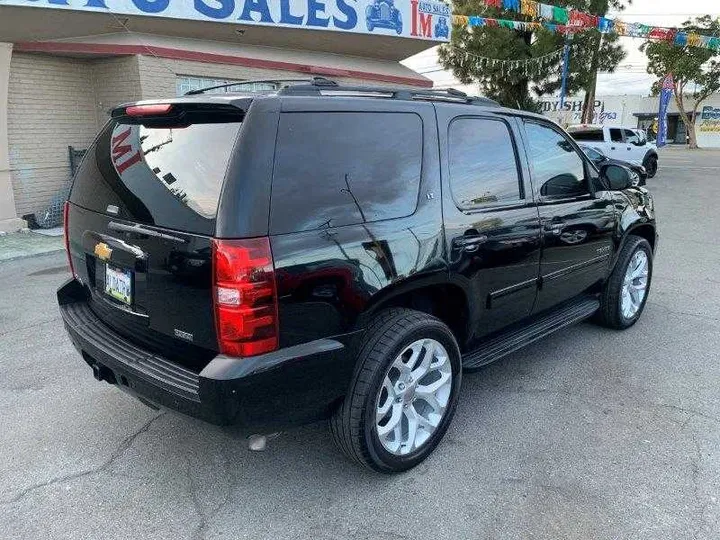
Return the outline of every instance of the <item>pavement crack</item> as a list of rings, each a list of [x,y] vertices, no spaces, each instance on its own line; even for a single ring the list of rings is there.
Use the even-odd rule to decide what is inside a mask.
[[[203,540],[206,536],[206,532],[209,525],[211,525],[215,518],[230,501],[232,488],[229,483],[224,498],[208,512],[205,511],[199,496],[199,491],[200,487],[195,480],[192,474],[192,466],[189,460],[187,460],[187,469],[186,473],[189,484],[189,494],[199,521],[192,532],[190,538],[193,540]]]
[[[15,503],[21,500],[36,490],[88,476],[102,472],[110,467],[128,451],[139,436],[148,431],[152,424],[165,413],[160,413],[152,418],[131,435],[125,438],[105,461],[99,465],[90,469],[57,477],[52,479],[29,486],[24,489],[11,498],[1,502],[0,505],[7,505]]]
[[[720,322],[720,318],[710,316],[702,314],[681,311],[675,310],[663,304],[649,300],[648,305],[654,306],[663,309],[668,313],[676,315],[681,315],[694,317],[710,321]]]

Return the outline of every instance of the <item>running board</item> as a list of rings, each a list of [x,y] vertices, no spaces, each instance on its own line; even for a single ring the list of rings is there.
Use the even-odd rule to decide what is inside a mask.
[[[495,361],[561,329],[585,320],[594,314],[600,308],[600,301],[595,297],[582,297],[550,312],[539,316],[531,322],[520,327],[516,326],[500,334],[481,343],[477,349],[463,356],[463,367],[469,369],[479,368]]]

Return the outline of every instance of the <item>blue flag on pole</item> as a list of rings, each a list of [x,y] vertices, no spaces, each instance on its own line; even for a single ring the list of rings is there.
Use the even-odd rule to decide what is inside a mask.
[[[668,74],[664,79],[660,96],[659,125],[657,136],[657,146],[662,147],[667,144],[668,126],[667,112],[674,88],[674,82],[672,74]]]

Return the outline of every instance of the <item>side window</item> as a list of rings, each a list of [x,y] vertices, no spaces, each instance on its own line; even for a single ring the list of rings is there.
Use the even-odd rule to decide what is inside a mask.
[[[610,131],[611,141],[614,142],[620,142],[620,143],[624,142],[623,137],[622,130],[618,128],[611,128]]]
[[[588,131],[580,131],[572,132],[571,135],[576,141],[603,142],[604,140],[603,130],[590,130]]]
[[[451,192],[457,206],[462,209],[470,209],[479,205],[521,200],[520,181],[514,144],[507,124],[500,120],[473,118],[458,118],[451,123],[449,129],[449,172]]]
[[[532,168],[534,183],[542,196],[556,198],[577,197],[588,193],[584,161],[565,137],[560,133],[551,127],[532,122],[526,122],[525,125],[528,141],[529,160]]]
[[[276,234],[350,225],[409,216],[414,213],[417,205],[420,184],[423,140],[421,117],[412,113],[358,113],[295,112],[280,114],[272,189],[270,228],[271,234]]]
[[[631,130],[625,128],[624,133],[627,144],[634,144],[636,145],[640,143],[640,139],[639,135],[635,132]]]

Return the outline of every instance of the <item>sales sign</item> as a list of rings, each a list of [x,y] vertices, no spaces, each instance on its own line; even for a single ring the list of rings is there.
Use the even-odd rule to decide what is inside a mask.
[[[257,25],[287,28],[300,28],[353,33],[385,35],[441,41],[449,41],[451,25],[451,13],[449,5],[437,0],[205,0],[0,0],[0,6],[17,6],[130,15],[151,16],[189,20],[225,22],[246,25]]]

